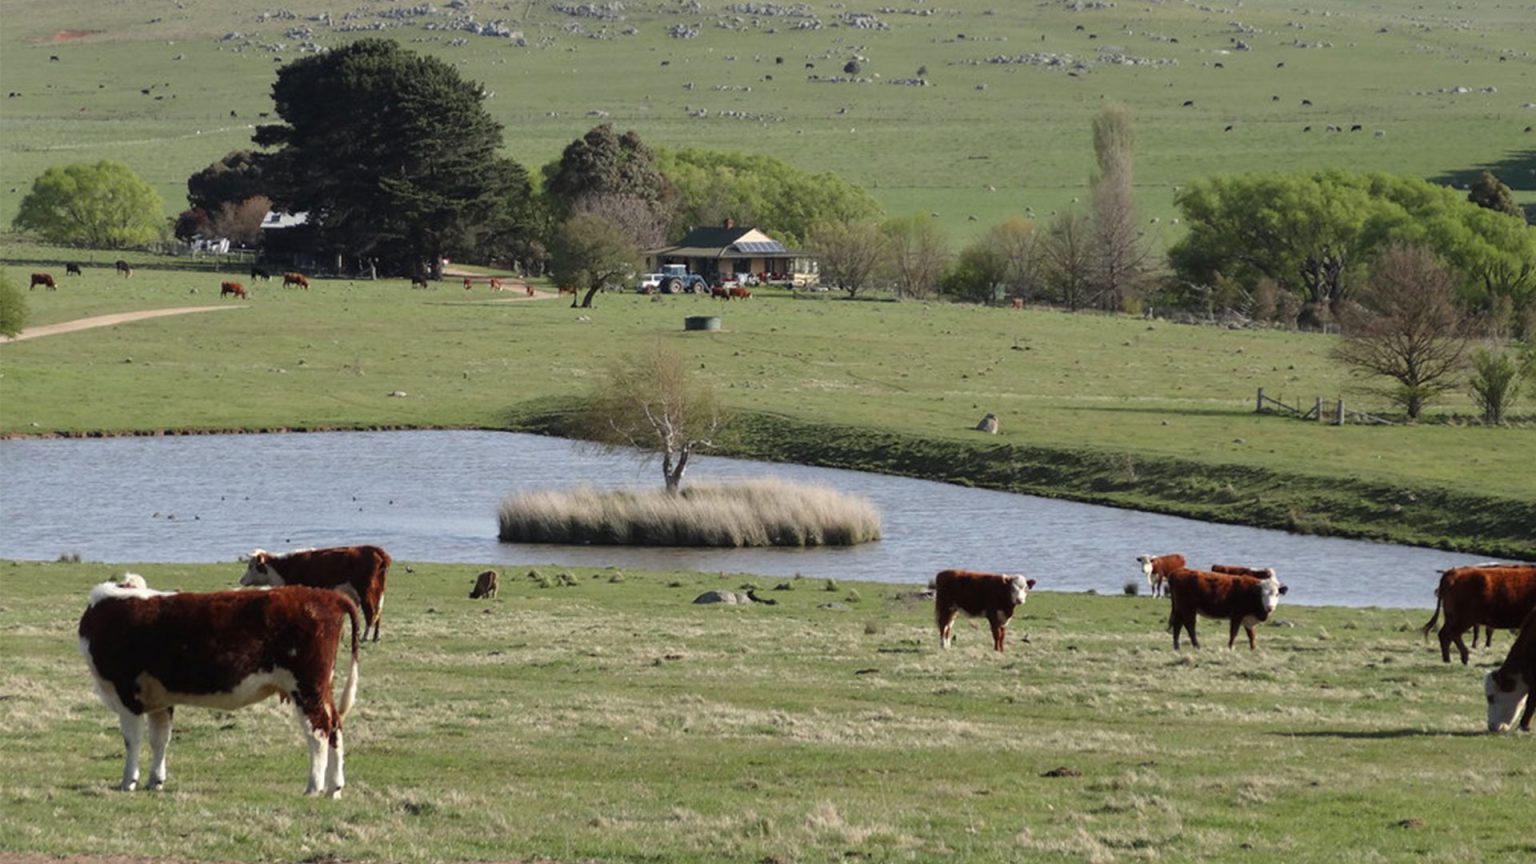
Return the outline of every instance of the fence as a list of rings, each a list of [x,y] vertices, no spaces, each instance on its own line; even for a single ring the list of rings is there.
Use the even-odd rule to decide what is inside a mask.
[[[1316,396],[1310,407],[1303,407],[1304,403],[1298,400],[1294,405],[1266,395],[1263,388],[1259,387],[1256,394],[1255,413],[1292,417],[1296,419],[1319,422],[1342,426],[1349,423],[1360,424],[1393,425],[1393,421],[1370,413],[1348,408],[1342,396],[1335,400],[1327,400]]]

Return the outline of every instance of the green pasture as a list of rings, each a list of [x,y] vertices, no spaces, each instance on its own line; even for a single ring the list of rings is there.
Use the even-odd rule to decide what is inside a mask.
[[[389,36],[450,61],[493,94],[486,106],[506,126],[506,152],[535,168],[599,121],[637,131],[652,145],[767,153],[809,171],[830,171],[872,190],[890,214],[933,213],[960,240],[1014,212],[1044,217],[1081,197],[1091,165],[1089,122],[1106,100],[1126,103],[1138,119],[1136,187],[1153,238],[1170,226],[1172,190],[1199,177],[1239,171],[1338,168],[1387,171],[1460,182],[1492,167],[1526,205],[1536,199],[1536,107],[1536,13],[1523,4],[1472,0],[1445,9],[1411,0],[1331,0],[1218,8],[1192,3],[1123,3],[1075,12],[1064,2],[1000,4],[981,0],[895,6],[875,16],[888,30],[857,29],[839,20],[851,7],[822,0],[804,5],[823,26],[796,30],[800,18],[745,14],[711,0],[694,12],[682,3],[626,3],[614,19],[564,16],[547,3],[474,4],[469,10],[481,24],[498,20],[527,37],[528,47],[452,29],[426,30],[455,11],[404,22],[374,17],[388,5],[360,4],[354,9],[308,0],[285,4],[294,17],[204,0],[153,8],[72,0],[2,0],[0,69],[7,98],[0,105],[0,218],[8,223],[32,179],[52,164],[108,158],[124,161],[162,192],[169,217],[184,206],[185,178],[231,150],[250,146],[251,125],[262,121],[278,60],[291,61],[305,44],[334,45],[358,36],[338,28],[385,19],[390,29],[360,34]],[[1037,52],[1090,62],[1086,67],[990,63]],[[860,58],[862,82],[825,82],[853,58]],[[1136,66],[1100,62],[1100,51],[1148,62]],[[930,87],[890,83],[916,77],[921,66]],[[695,39],[668,36],[678,26],[697,26]],[[332,24],[308,19],[328,11]]]
[[[124,311],[185,306],[227,307],[216,311],[156,319],[0,345],[0,435],[409,427],[530,428],[581,435],[550,420],[620,357],[660,342],[685,356],[743,419],[742,433],[726,450],[740,455],[898,472],[1234,522],[1443,545],[1501,555],[1530,555],[1536,435],[1527,398],[1513,427],[1487,428],[1472,422],[1468,397],[1449,393],[1431,422],[1414,426],[1331,426],[1253,413],[1256,389],[1309,408],[1318,396],[1377,411],[1387,407],[1327,356],[1335,337],[1275,331],[1233,330],[1120,317],[936,303],[850,302],[835,295],[761,290],[747,302],[684,296],[599,295],[594,309],[573,310],[566,299],[512,299],[448,282],[430,291],[412,290],[404,279],[374,282],[316,279],[308,293],[234,273],[140,268],[129,279],[90,265],[82,277],[59,276],[59,291],[28,291],[35,326]],[[40,268],[62,275],[58,249],[9,248],[13,277]],[[684,332],[683,317],[721,314],[722,332]],[[218,298],[219,281],[239,277],[253,293],[250,301]],[[1001,420],[996,438],[972,429],[987,411]],[[1087,460],[1092,470],[1072,475],[1064,466]]]
[[[73,632],[91,584],[131,569],[159,588],[211,590],[234,585],[240,565],[0,563],[0,649],[8,659],[0,698],[0,850],[25,854],[126,855],[206,861],[476,861],[497,860],[722,862],[905,861],[1518,861],[1532,856],[1536,785],[1530,735],[1486,735],[1480,676],[1509,646],[1503,634],[1468,667],[1444,664],[1418,633],[1427,611],[1282,606],[1259,634],[1259,651],[1225,650],[1223,622],[1202,621],[1203,648],[1172,651],[1163,600],[1035,591],[1013,621],[1005,654],[992,653],[985,624],[963,619],[951,650],[938,650],[930,606],[906,586],[794,580],[757,585],[777,606],[693,606],[702,590],[748,585],[749,575],[540,568],[548,588],[525,577],[532,567],[504,567],[499,600],[467,601],[477,565],[395,564],[379,643],[363,647],[358,704],[346,719],[348,787],[338,801],[302,798],[308,758],[288,708],[272,701],[234,713],[180,709],[163,792],[115,793],[123,752],[115,718],[94,696]]]

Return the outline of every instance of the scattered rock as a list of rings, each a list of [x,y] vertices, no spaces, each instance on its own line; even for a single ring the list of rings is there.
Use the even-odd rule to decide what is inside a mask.
[[[1044,772],[1041,776],[1049,778],[1072,777],[1078,777],[1082,776],[1082,772],[1074,768],[1062,766]]]

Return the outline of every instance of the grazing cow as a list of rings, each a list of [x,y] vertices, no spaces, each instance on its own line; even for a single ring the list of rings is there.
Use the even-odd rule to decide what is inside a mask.
[[[476,578],[475,584],[468,599],[494,599],[497,595],[499,588],[499,574],[495,569],[482,571]]]
[[[124,260],[119,259],[114,262],[115,270],[126,278],[132,276],[133,270],[131,266]]]
[[[1489,732],[1504,732],[1516,724],[1516,716],[1519,716],[1518,729],[1530,732],[1530,722],[1536,711],[1536,697],[1530,696],[1536,685],[1536,609],[1522,620],[1520,636],[1515,641],[1501,666],[1485,675],[1484,688],[1487,705],[1487,719]]]
[[[32,273],[30,280],[29,291],[39,285],[43,285],[50,290],[56,290],[56,285],[55,281],[51,275],[47,273]]]
[[[971,616],[985,616],[989,622],[996,652],[1003,652],[1006,628],[1016,608],[1026,602],[1028,590],[1033,588],[1036,581],[1019,574],[1000,574],[951,569],[937,573],[932,585],[935,591],[935,612],[941,647],[946,649],[951,645],[954,620],[960,610]]]
[[[473,280],[469,277],[465,277],[463,280],[463,285],[466,291],[471,290],[473,286]]]
[[[722,286],[712,286],[710,290],[711,297],[718,299],[729,300],[730,296],[729,292]]]
[[[250,278],[255,279],[270,280],[271,275],[267,270],[253,265],[250,272]]]
[[[733,287],[728,290],[728,295],[727,299],[750,299],[752,295],[748,288],[739,287]]]
[[[417,288],[426,289],[429,287],[426,277],[421,275],[412,276],[411,285],[413,289]]]
[[[1240,575],[1260,579],[1267,579],[1275,576],[1274,568],[1254,568],[1237,565],[1213,564],[1210,569],[1211,572],[1230,575]]]
[[[1163,592],[1166,579],[1169,574],[1186,566],[1186,560],[1182,555],[1174,554],[1166,554],[1161,556],[1141,555],[1137,559],[1149,584],[1153,597],[1160,596]]]
[[[1011,308],[1015,310],[1021,310],[1025,308],[1025,299],[1021,297],[1011,298]]]
[[[1493,563],[1453,568],[1443,571],[1436,591],[1437,603],[1433,616],[1422,630],[1425,636],[1435,627],[1443,607],[1446,620],[1437,633],[1444,662],[1450,662],[1450,644],[1456,644],[1463,665],[1469,663],[1469,651],[1462,638],[1464,633],[1476,625],[1488,628],[1518,628],[1536,604],[1536,565],[1513,565]]]
[[[358,682],[358,609],[351,600],[334,592],[305,587],[290,587],[269,591],[231,591],[184,594],[149,590],[141,577],[132,576],[120,584],[107,581],[94,587],[78,626],[79,648],[89,668],[100,700],[117,714],[127,754],[119,790],[133,791],[138,785],[140,752],[147,723],[152,754],[148,788],[161,789],[167,778],[166,754],[176,705],[191,705],[228,711],[254,704],[274,694],[292,702],[308,741],[311,768],[305,794],[338,795],[344,785],[342,720],[355,701]],[[351,660],[347,683],[338,704],[333,701],[331,682],[344,625],[351,618]]]
[[[1222,574],[1182,568],[1167,575],[1166,580],[1172,606],[1167,628],[1172,633],[1175,651],[1180,647],[1180,629],[1187,631],[1191,644],[1198,649],[1195,627],[1197,615],[1230,620],[1229,650],[1234,646],[1239,627],[1246,631],[1251,650],[1256,650],[1255,623],[1266,621],[1288,589],[1272,575],[1262,579],[1242,575]]]
[[[503,282],[498,278],[493,277],[489,279],[489,287],[492,292],[500,292],[504,290]]]
[[[305,290],[309,290],[309,283],[307,279],[303,274],[296,272],[285,272],[283,275],[283,287],[295,286],[303,288]]]
[[[220,297],[232,295],[238,299],[248,299],[248,295],[246,289],[239,282],[226,281],[221,283]]]
[[[299,585],[333,589],[347,595],[357,603],[364,617],[366,640],[370,628],[374,642],[379,640],[379,621],[390,556],[378,546],[358,546],[300,550],[276,556],[258,548],[250,554],[246,572],[239,582],[243,586],[266,586]]]
[[[526,292],[526,296],[530,297],[535,296],[535,290],[531,283],[525,283],[524,287]]]
[[[80,264],[72,262],[66,263],[66,275],[84,275]]]

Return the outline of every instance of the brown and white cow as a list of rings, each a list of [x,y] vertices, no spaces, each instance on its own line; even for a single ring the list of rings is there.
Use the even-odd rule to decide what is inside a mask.
[[[283,287],[297,286],[305,290],[309,290],[309,282],[306,276],[301,273],[289,271],[283,273]]]
[[[1180,629],[1187,631],[1191,644],[1198,649],[1195,627],[1197,616],[1230,620],[1229,649],[1233,647],[1240,626],[1246,632],[1251,650],[1256,650],[1255,624],[1268,619],[1288,589],[1272,574],[1263,579],[1240,575],[1224,574],[1181,568],[1168,575],[1166,581],[1172,607],[1167,627],[1172,634],[1175,651],[1180,647]]]
[[[1484,680],[1489,732],[1505,732],[1515,725],[1518,714],[1518,729],[1530,732],[1530,722],[1536,711],[1536,698],[1531,695],[1536,686],[1536,609],[1523,619],[1520,633],[1500,667],[1486,674]]]
[[[499,574],[495,569],[482,571],[477,577],[475,584],[468,599],[494,599],[497,595],[499,588]]]
[[[248,299],[248,294],[242,283],[230,281],[226,281],[221,283],[220,297],[229,296],[233,296],[239,299]]]
[[[1137,559],[1151,588],[1152,597],[1158,597],[1164,590],[1164,584],[1168,575],[1186,566],[1186,560],[1181,554],[1167,554],[1159,556],[1141,555]]]
[[[1536,605],[1536,565],[1514,565],[1495,563],[1452,568],[1442,572],[1436,591],[1437,603],[1434,613],[1423,629],[1425,636],[1434,628],[1443,608],[1446,620],[1437,633],[1444,662],[1450,662],[1450,645],[1455,643],[1465,666],[1469,661],[1469,651],[1462,638],[1466,631],[1477,625],[1487,628],[1517,629]]]
[[[371,629],[374,642],[379,640],[379,622],[390,556],[381,548],[370,545],[298,550],[277,556],[257,548],[249,555],[247,569],[240,581],[241,586],[266,586],[303,585],[337,590],[349,596],[361,608],[365,624],[364,639]]]
[[[985,616],[990,624],[995,650],[1002,653],[1007,626],[1016,608],[1026,602],[1028,591],[1034,587],[1036,581],[1019,574],[1003,574],[950,569],[938,573],[932,583],[935,593],[935,612],[941,647],[947,649],[952,641],[954,620],[960,610],[971,616]]]
[[[1275,576],[1274,568],[1256,568],[1239,565],[1213,564],[1209,572],[1231,575],[1240,575],[1260,579],[1265,579]]]
[[[208,593],[180,593],[149,590],[141,577],[132,574],[122,583],[105,582],[94,587],[78,626],[79,648],[91,672],[100,700],[117,714],[125,746],[125,764],[119,788],[128,792],[138,787],[140,754],[147,724],[152,753],[148,789],[164,786],[174,707],[188,705],[228,711],[251,705],[275,694],[292,701],[310,748],[310,772],[305,794],[323,793],[334,798],[345,784],[342,720],[356,700],[358,680],[358,609],[350,599],[336,592],[304,587]],[[351,619],[351,659],[347,682],[339,702],[333,701],[332,689],[336,658],[346,620]]]
[[[56,290],[56,283],[50,273],[30,273],[30,280],[29,291],[41,284],[50,290]]]

